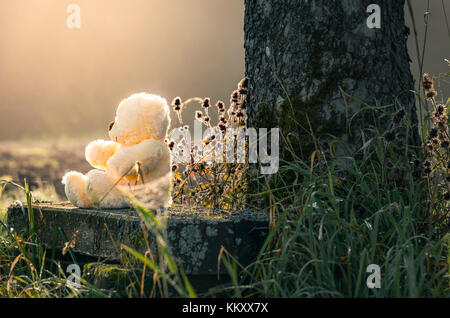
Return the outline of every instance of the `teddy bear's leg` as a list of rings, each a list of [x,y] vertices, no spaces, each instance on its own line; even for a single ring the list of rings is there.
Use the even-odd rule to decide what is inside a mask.
[[[87,185],[86,189],[87,193],[87,196],[94,206],[98,208],[109,209],[118,208],[127,208],[131,206],[128,200],[122,193],[119,188],[124,186],[123,181],[116,184],[117,180],[115,180],[109,175],[105,172],[100,170],[95,169],[90,171],[87,175]]]
[[[69,172],[63,177],[62,182],[65,186],[65,192],[68,199],[73,205],[82,208],[92,208],[93,206],[87,196],[86,191],[87,177],[80,173],[73,171]]]

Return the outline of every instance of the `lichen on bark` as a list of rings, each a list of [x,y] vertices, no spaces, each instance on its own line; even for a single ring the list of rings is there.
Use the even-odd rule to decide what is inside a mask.
[[[373,123],[372,117],[365,117],[363,112],[352,119],[351,129],[347,129],[350,119],[362,108],[361,104],[350,98],[344,101],[341,90],[372,106],[378,106],[399,103],[393,108],[404,108],[412,125],[416,128],[417,120],[414,102],[413,85],[406,43],[408,32],[404,22],[404,0],[379,0],[382,11],[382,29],[369,29],[366,24],[367,16],[366,7],[373,2],[369,0],[352,0],[338,1],[316,0],[305,1],[293,0],[246,0],[245,25],[246,72],[251,84],[248,100],[249,125],[258,128],[279,127],[284,136],[291,136],[297,151],[307,156],[312,150],[312,139],[309,132],[311,123],[312,132],[318,137],[329,134],[340,138],[355,150],[361,143],[359,132]],[[413,140],[418,140],[416,131],[412,130]],[[291,159],[284,150],[284,159]]]

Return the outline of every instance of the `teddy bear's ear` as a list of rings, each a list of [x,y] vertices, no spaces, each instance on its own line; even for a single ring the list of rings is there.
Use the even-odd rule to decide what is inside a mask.
[[[113,127],[115,123],[113,120],[112,122],[110,122],[108,127],[108,131],[112,131],[111,130]]]

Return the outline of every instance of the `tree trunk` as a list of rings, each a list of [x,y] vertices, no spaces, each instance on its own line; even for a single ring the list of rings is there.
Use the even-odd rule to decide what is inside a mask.
[[[283,135],[290,138],[301,153],[308,155],[313,149],[311,129],[317,137],[329,134],[342,138],[355,151],[362,143],[361,130],[375,124],[389,129],[384,117],[387,113],[405,109],[408,120],[414,128],[410,133],[414,142],[418,142],[417,121],[413,90],[414,86],[409,64],[410,60],[407,49],[407,37],[409,33],[404,20],[404,0],[376,0],[381,9],[381,28],[370,29],[367,25],[369,15],[366,11],[372,0],[245,0],[245,27],[246,75],[250,80],[250,93],[248,99],[249,127],[266,128],[279,127]],[[378,115],[365,116],[364,105],[347,96],[343,99],[343,91],[371,106],[380,106],[398,103],[390,108],[377,107]]]

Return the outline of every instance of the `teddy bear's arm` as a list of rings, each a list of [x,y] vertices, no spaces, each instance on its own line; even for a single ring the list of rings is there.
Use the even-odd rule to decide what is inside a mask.
[[[108,162],[108,170],[114,173],[117,177],[132,176],[136,176],[137,172],[135,168],[137,162],[139,162],[142,171],[145,175],[149,171],[155,168],[161,157],[164,145],[166,146],[163,142],[156,140],[149,139],[143,141],[137,145],[122,147],[112,156]]]
[[[121,144],[111,141],[97,140],[92,142],[86,147],[85,156],[87,161],[95,168],[102,170],[107,170],[107,163],[110,158],[115,154],[120,145]]]

